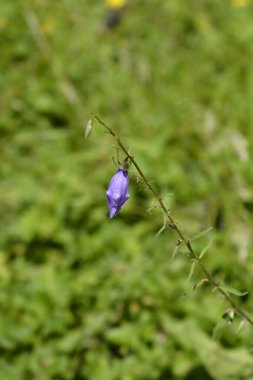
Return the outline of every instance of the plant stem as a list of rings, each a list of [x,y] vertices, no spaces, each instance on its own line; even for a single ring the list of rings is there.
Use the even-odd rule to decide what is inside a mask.
[[[139,175],[158,203],[163,211],[166,217],[168,226],[175,230],[180,239],[185,245],[188,251],[188,256],[197,263],[199,267],[205,275],[209,283],[223,296],[238,315],[242,317],[252,325],[253,325],[253,319],[237,305],[233,298],[225,291],[222,288],[217,281],[208,270],[204,264],[195,251],[191,244],[189,239],[187,239],[181,230],[178,226],[171,214],[164,204],[162,197],[160,196],[155,188],[146,177],[137,163],[134,157],[130,155],[128,151],[119,138],[112,129],[105,124],[98,116],[92,115],[107,131],[107,132],[113,136],[119,146],[130,160],[135,167]]]

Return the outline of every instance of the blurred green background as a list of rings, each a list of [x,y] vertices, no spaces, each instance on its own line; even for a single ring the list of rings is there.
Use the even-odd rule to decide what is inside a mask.
[[[194,291],[194,285],[204,277],[196,269],[191,280],[187,280],[191,265],[183,250],[171,261],[177,237],[170,229],[155,237],[163,222],[162,214],[154,209],[147,213],[153,198],[136,180],[134,169],[130,170],[130,199],[115,219],[109,221],[105,192],[111,177],[116,170],[111,158],[116,152],[112,139],[96,124],[89,140],[84,140],[84,129],[90,112],[98,113],[105,122],[119,133],[147,176],[159,189],[181,228],[190,238],[211,225],[213,230],[193,243],[198,252],[213,238],[213,243],[203,261],[218,279],[241,291],[248,290],[248,295],[236,298],[241,307],[253,315],[253,262],[252,251],[253,167],[252,163],[253,127],[253,8],[247,0],[194,0],[190,1],[164,0],[129,1],[119,25],[111,30],[105,29],[106,5],[102,0],[22,0],[0,1],[0,130],[0,200],[1,225],[0,232],[0,379],[7,380],[166,380],[253,379],[253,329],[248,325],[238,334],[234,334],[240,323],[239,317],[229,326],[221,317],[229,305],[205,284]]]

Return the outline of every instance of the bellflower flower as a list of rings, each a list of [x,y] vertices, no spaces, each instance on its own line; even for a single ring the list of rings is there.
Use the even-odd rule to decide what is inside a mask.
[[[112,178],[109,184],[108,191],[107,189],[106,195],[109,208],[109,217],[112,218],[117,215],[121,208],[128,199],[129,197],[128,191],[129,183],[128,172],[127,170],[119,169]]]

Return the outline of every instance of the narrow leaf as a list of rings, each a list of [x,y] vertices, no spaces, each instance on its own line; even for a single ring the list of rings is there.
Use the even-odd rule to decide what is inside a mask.
[[[190,281],[194,272],[195,267],[196,263],[197,262],[193,262],[193,265],[192,263],[191,268],[188,276],[187,281]]]
[[[89,136],[92,130],[92,122],[93,122],[92,118],[90,118],[87,123],[85,130],[85,138],[86,140]]]
[[[201,279],[198,283],[194,285],[193,290],[195,290],[204,284],[204,283],[209,282],[207,278],[202,278],[204,279]]]
[[[227,292],[235,295],[240,297],[245,295],[249,293],[247,291],[243,292],[242,292],[227,285],[223,285],[219,287],[221,288],[221,289]]]
[[[156,238],[157,237],[165,230],[166,226],[166,224],[164,224],[156,234]]]
[[[174,249],[172,254],[170,262],[171,261],[173,261],[178,251],[179,247],[179,245],[176,245]]]
[[[164,231],[167,225],[165,218],[164,219],[164,224],[163,225],[157,233],[156,236],[157,237]]]
[[[220,337],[226,325],[226,321],[223,319],[221,319],[214,328],[212,333],[212,337],[214,340],[218,340]]]
[[[203,231],[198,234],[191,239],[191,241],[198,239],[203,236],[207,234],[207,233],[213,229],[213,226],[210,227]]]
[[[208,250],[212,244],[213,243],[213,239],[211,239],[208,244],[204,247],[200,253],[199,258],[202,259],[205,254]]]
[[[241,321],[238,326],[237,331],[236,329],[235,334],[239,334],[245,326],[246,324],[246,320],[245,319],[241,320]]]

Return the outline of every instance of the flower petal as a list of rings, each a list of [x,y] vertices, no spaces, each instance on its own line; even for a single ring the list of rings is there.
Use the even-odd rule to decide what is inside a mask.
[[[109,209],[109,217],[112,218],[119,212],[124,203],[128,200],[129,196],[128,191],[129,183],[128,172],[124,170],[120,169],[119,169],[112,178],[109,185],[106,195],[108,203]]]

